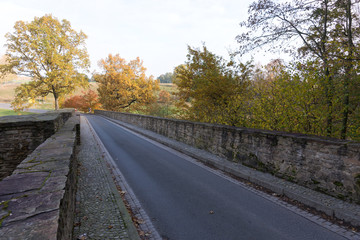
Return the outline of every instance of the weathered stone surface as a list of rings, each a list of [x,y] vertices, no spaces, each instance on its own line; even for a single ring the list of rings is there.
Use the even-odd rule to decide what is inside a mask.
[[[48,239],[56,239],[59,215],[59,210],[53,210],[55,211],[40,214],[24,220],[25,221],[16,222],[7,225],[0,228],[0,240],[12,240],[27,239],[31,240]]]
[[[47,140],[41,144],[42,148],[37,149],[19,164],[11,176],[7,177],[0,182],[0,216],[3,220],[0,229],[0,239],[71,239],[75,205],[76,181],[77,164],[75,156],[75,150],[79,133],[74,132],[78,130],[79,118],[74,116],[67,121],[64,126],[66,130],[61,129]],[[60,121],[65,121],[62,116]],[[58,124],[55,128],[59,128]],[[52,146],[45,146],[48,144]]]
[[[331,139],[314,136],[262,130],[241,128],[171,119],[116,112],[95,110],[95,113],[143,128],[195,147],[202,149],[233,162],[239,163],[274,175],[306,187],[317,190],[342,199],[356,202],[360,202],[360,143],[335,139]]]
[[[40,189],[50,174],[49,172],[35,172],[33,173],[15,174],[8,177],[0,181],[0,196],[5,195],[7,195],[17,193],[22,193],[33,190]]]
[[[34,163],[50,161],[65,159],[68,159],[69,157],[73,152],[73,147],[71,146],[72,147],[62,148],[60,147],[51,149],[51,151],[45,148],[38,148],[37,147],[36,152],[31,153],[22,163]]]
[[[43,142],[57,131],[73,113],[72,109],[63,111],[57,111],[40,114],[17,116],[10,116],[0,117],[0,180],[7,176],[9,176],[20,162]],[[70,137],[74,133],[70,131],[70,133],[64,132],[64,138]]]
[[[5,227],[9,223],[26,219],[36,215],[57,210],[59,209],[60,205],[60,201],[65,191],[56,191],[56,192],[37,194],[32,194],[22,197],[14,199],[9,201],[7,210],[13,213],[8,217],[4,219],[3,224]]]
[[[47,180],[44,184],[44,185],[39,192],[53,192],[63,190],[65,190],[67,178],[67,174],[65,175],[53,176],[53,174],[51,174],[51,177],[47,179]]]
[[[71,155],[69,153],[68,158],[69,159],[64,159],[57,161],[49,161],[43,162],[40,164],[35,165],[32,167],[28,168],[29,170],[34,171],[45,171],[49,169],[63,169],[63,168],[67,169],[69,168],[69,164]]]

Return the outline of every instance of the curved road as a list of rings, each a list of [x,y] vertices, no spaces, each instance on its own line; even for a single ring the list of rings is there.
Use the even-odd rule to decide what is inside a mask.
[[[244,188],[186,160],[179,156],[125,130],[121,127],[99,116],[86,116],[117,165],[161,236],[165,239],[193,239],[197,240],[206,239],[228,240],[235,239],[264,239],[268,240],[293,239],[305,240],[309,239],[321,239],[328,240],[345,238],[318,225]]]

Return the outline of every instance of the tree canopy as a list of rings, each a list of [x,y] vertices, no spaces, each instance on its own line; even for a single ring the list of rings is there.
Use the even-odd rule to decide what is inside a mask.
[[[115,111],[124,111],[137,110],[143,108],[143,107],[156,101],[155,91],[159,90],[158,82],[154,80],[152,76],[147,77],[145,73],[146,69],[139,57],[128,62],[117,54],[115,55],[109,54],[107,58],[100,61],[99,65],[103,69],[103,73],[94,75],[95,81],[98,82],[98,87],[99,99],[104,109]]]
[[[233,62],[227,62],[222,58],[210,52],[205,45],[202,49],[197,49],[188,47],[188,54],[186,63],[177,67],[174,72],[175,78],[175,83],[178,88],[177,97],[179,98],[178,107],[182,108],[184,117],[188,119],[199,121],[224,124],[236,126],[237,125],[246,124],[245,117],[243,109],[246,105],[248,95],[247,88],[252,69],[251,63],[237,65]]]
[[[98,100],[98,96],[96,92],[90,89],[86,92],[82,91],[82,95],[78,95],[72,96],[68,98],[63,102],[62,107],[67,108],[75,108],[79,110],[84,112],[88,112],[89,110],[92,112],[96,109],[100,109],[101,105]]]
[[[354,118],[359,110],[358,95],[353,89],[359,89],[359,77],[355,70],[359,68],[360,54],[359,50],[360,42],[360,34],[358,8],[359,2],[348,0],[301,0],[277,2],[270,0],[257,0],[249,6],[249,19],[240,24],[247,30],[236,37],[240,45],[237,54],[242,55],[255,49],[270,44],[272,49],[279,47],[286,51],[291,51],[297,62],[296,66],[302,66],[302,69],[297,69],[298,74],[310,71],[318,77],[316,85],[322,90],[323,112],[326,116],[323,123],[326,127],[326,136],[339,136],[344,139],[349,135],[348,129],[352,124]],[[297,47],[293,46],[294,41],[298,43]],[[308,80],[299,76],[303,82]]]
[[[49,94],[53,94],[55,101],[55,109],[59,109],[59,98],[63,97],[65,94],[70,93],[78,86],[86,86],[88,83],[83,74],[79,72],[81,69],[86,70],[90,65],[87,51],[85,45],[85,40],[87,37],[82,31],[78,32],[72,29],[69,21],[65,20],[60,21],[51,15],[46,15],[42,17],[35,17],[32,22],[17,21],[14,26],[14,32],[6,34],[7,44],[6,58],[8,64],[0,65],[0,70],[2,74],[12,73],[31,77],[33,79],[29,83],[23,84],[16,89],[15,101],[11,104],[17,109],[31,106],[36,97],[44,97]]]
[[[160,83],[172,83],[173,81],[173,73],[169,72],[166,73],[161,75],[156,79],[158,79]]]

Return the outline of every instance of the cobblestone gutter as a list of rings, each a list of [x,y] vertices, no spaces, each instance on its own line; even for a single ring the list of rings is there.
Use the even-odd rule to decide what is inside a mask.
[[[0,239],[71,239],[75,206],[76,180],[77,164],[75,158],[77,145],[79,144],[79,117],[73,115],[64,125],[63,127],[39,146],[19,164],[11,175],[3,179],[0,183]]]

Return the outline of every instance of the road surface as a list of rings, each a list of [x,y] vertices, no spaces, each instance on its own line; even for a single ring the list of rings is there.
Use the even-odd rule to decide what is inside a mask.
[[[165,239],[194,239],[199,240],[204,239],[208,240],[255,239],[278,240],[283,239],[316,240],[346,239],[341,236],[283,207],[248,190],[240,185],[230,181],[182,158],[180,154],[175,154],[146,140],[99,116],[88,115],[87,118],[132,189],[160,235]]]

